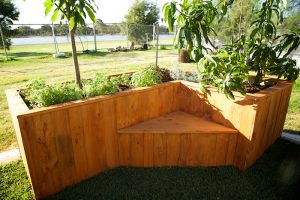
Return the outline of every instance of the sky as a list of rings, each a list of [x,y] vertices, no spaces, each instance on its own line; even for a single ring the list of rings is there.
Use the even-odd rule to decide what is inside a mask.
[[[20,12],[19,21],[16,21],[15,24],[35,24],[52,23],[49,16],[46,17],[44,13],[44,8],[43,4],[44,0],[13,0]],[[102,19],[106,23],[116,23],[122,21],[130,6],[134,0],[95,0],[96,4],[99,8],[96,15],[97,19]],[[165,3],[170,0],[149,0],[158,4],[160,9]],[[87,22],[91,22],[88,19]]]

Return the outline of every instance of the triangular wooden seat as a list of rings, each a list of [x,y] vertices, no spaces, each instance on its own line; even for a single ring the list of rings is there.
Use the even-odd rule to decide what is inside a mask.
[[[146,122],[139,123],[129,127],[118,130],[118,133],[151,133],[164,134],[162,133],[169,134],[178,134],[211,133],[238,133],[238,131],[221,125],[203,118],[200,118],[182,111],[176,111],[178,112],[173,112],[160,117],[145,121]]]

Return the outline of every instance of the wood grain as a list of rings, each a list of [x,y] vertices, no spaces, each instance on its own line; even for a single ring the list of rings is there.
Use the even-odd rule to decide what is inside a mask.
[[[234,101],[227,99],[224,95],[217,92],[215,88],[209,87],[206,95],[200,92],[198,84],[184,81],[175,81],[150,87],[134,89],[109,96],[96,97],[34,110],[29,110],[15,90],[6,91],[10,111],[23,161],[33,187],[36,199],[42,198],[55,193],[70,185],[77,183],[110,168],[121,166],[143,166],[147,167],[160,166],[208,166],[235,165],[239,170],[244,170],[251,166],[280,135],[282,131],[293,83],[285,81],[279,81],[277,85],[255,94],[248,94],[244,96],[234,93],[236,98]]]

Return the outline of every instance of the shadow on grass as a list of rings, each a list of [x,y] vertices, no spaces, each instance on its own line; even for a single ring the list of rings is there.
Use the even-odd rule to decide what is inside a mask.
[[[102,56],[102,57],[107,55],[112,53],[105,51],[99,51],[95,52],[93,51],[89,53],[84,53],[81,51],[79,52],[77,52],[79,56],[88,56],[93,57]]]
[[[54,54],[54,52],[22,52],[10,53],[9,51],[9,56],[17,59],[18,58],[34,57],[51,56]],[[83,51],[79,51],[77,52],[79,56],[88,56],[92,57],[103,56],[107,56],[105,55],[110,54],[110,52],[100,51],[95,52],[91,52],[87,54],[82,52]],[[66,54],[66,57],[71,57],[71,52],[60,52]]]
[[[250,168],[244,172],[241,172],[232,167],[172,167],[150,168],[132,168],[122,167],[109,170],[87,180],[68,188],[54,196],[47,199],[231,199],[297,199],[300,195],[300,163],[299,158],[300,146],[291,143],[283,140],[279,140],[267,150],[261,158]]]
[[[49,52],[42,52],[44,53],[40,52],[17,52],[15,53],[9,53],[9,56],[12,56],[17,58],[24,57],[28,57],[43,56],[47,56],[52,54]]]
[[[295,134],[300,135],[300,131],[293,130],[289,129],[284,129],[283,132]]]

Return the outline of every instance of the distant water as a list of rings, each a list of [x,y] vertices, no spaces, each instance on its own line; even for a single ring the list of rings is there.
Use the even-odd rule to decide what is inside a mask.
[[[16,38],[12,38],[12,41],[13,45],[24,45],[43,44],[49,44],[54,42],[54,41],[53,37],[49,36],[44,36],[46,37],[32,37]],[[98,35],[97,37],[96,35],[97,41],[116,41],[127,40],[127,37],[122,35]],[[81,38],[81,42],[94,41],[94,36],[80,36],[80,39],[77,35],[76,40],[79,43]],[[56,39],[58,43],[64,43],[69,42],[67,41],[71,39],[66,36],[56,36]],[[160,39],[172,39],[173,37],[173,35],[160,35]]]

